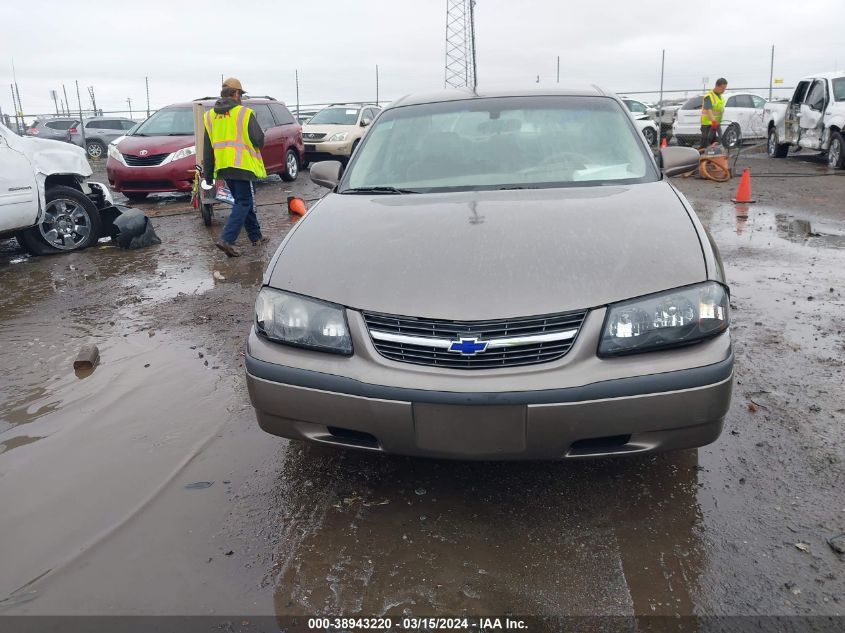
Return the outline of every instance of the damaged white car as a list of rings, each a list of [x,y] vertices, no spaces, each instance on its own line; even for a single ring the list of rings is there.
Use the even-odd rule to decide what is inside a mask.
[[[0,238],[16,237],[21,246],[31,254],[39,255],[83,249],[112,233],[114,219],[123,212],[120,208],[114,207],[110,191],[105,185],[86,181],[93,172],[82,148],[62,142],[17,136],[0,123]]]

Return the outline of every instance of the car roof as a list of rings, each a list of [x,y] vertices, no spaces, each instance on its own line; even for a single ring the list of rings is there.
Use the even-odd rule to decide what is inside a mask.
[[[835,79],[845,77],[845,71],[832,71],[828,72],[819,73],[809,76],[801,78],[800,81],[809,81],[815,79]]]
[[[204,97],[188,102],[170,104],[161,109],[172,108],[192,108],[195,103],[199,103],[206,107],[210,107],[214,105],[219,98],[220,97]],[[244,105],[257,104],[266,104],[277,103],[282,105],[286,105],[283,101],[279,101],[271,97],[265,97],[246,97],[242,100]]]
[[[397,99],[384,109],[389,109],[411,105],[501,97],[561,96],[615,96],[608,92],[594,85],[581,87],[563,88],[529,88],[484,90],[478,89],[474,91],[467,88],[442,90],[435,92],[410,94]]]
[[[89,121],[108,120],[117,120],[130,121],[135,122],[134,120],[126,117],[118,116],[98,116],[94,117],[88,117],[83,120],[87,122]]]

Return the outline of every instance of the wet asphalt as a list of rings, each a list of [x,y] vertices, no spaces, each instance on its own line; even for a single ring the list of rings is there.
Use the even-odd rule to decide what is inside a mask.
[[[209,230],[183,196],[156,196],[136,206],[151,214],[162,245],[126,252],[107,244],[65,256],[29,258],[12,241],[0,242],[0,531],[0,614],[381,615],[423,614],[640,615],[841,615],[845,610],[845,559],[829,544],[845,531],[845,333],[845,177],[831,174],[818,157],[799,155],[780,162],[748,152],[737,165],[751,167],[756,204],[743,208],[729,202],[739,179],[723,184],[676,178],[721,250],[732,292],[736,377],[733,403],[720,441],[696,451],[595,461],[550,463],[469,463],[403,458],[290,442],[259,431],[245,391],[242,353],[264,267],[295,220],[282,205],[290,192],[314,201],[323,193],[303,174],[295,184],[269,180],[256,189],[267,245],[241,245],[243,257],[229,260],[212,245],[226,217],[222,206]],[[83,343],[98,343],[102,362],[89,374],[75,373],[71,363]],[[325,269],[332,275],[329,245]]]

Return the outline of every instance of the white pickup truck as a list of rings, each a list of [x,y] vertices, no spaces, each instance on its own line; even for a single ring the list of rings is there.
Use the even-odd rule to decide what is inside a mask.
[[[764,110],[764,120],[768,130],[768,153],[770,157],[785,158],[791,145],[826,152],[828,165],[832,168],[845,169],[845,82],[845,71],[820,74],[802,79],[798,84],[789,103],[768,103]]]
[[[82,148],[63,142],[18,136],[0,123],[0,238],[16,237],[23,248],[32,254],[39,255],[76,250],[86,248],[111,231],[111,223],[120,212],[113,204],[111,193],[105,185],[86,181],[93,172]]]

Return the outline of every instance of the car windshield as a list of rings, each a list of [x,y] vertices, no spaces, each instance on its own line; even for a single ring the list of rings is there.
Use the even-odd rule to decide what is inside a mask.
[[[698,96],[690,99],[683,104],[680,109],[685,110],[699,110],[702,108],[703,96]]]
[[[832,81],[833,89],[834,100],[838,102],[841,101],[845,101],[845,77],[835,79]]]
[[[152,115],[138,127],[132,135],[137,136],[186,136],[194,134],[194,125],[193,110],[189,108],[167,108],[158,111]]]
[[[309,122],[310,125],[355,125],[360,109],[355,108],[335,107],[331,107],[322,110],[313,116]]]
[[[616,100],[606,97],[559,97],[539,96],[474,99],[399,107],[384,111],[367,134],[341,184],[340,193],[378,190],[395,193],[511,188],[515,189],[643,182],[656,180],[658,175],[630,117]]]

